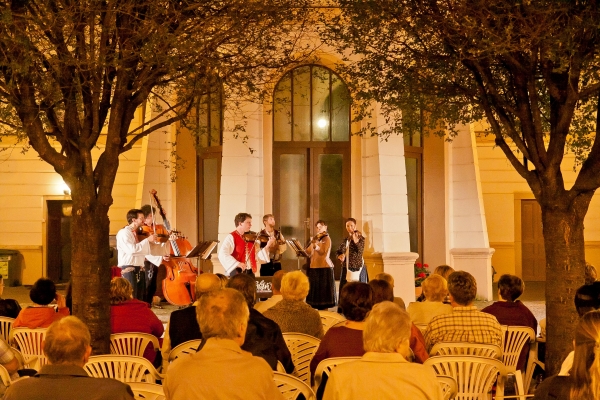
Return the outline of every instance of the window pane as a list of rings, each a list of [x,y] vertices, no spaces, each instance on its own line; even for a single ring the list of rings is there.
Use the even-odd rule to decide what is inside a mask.
[[[338,76],[332,74],[332,128],[332,141],[345,141],[349,140],[350,126],[350,95],[346,85]]]
[[[410,238],[410,251],[413,252],[418,253],[418,178],[418,160],[415,158],[411,158],[405,157],[407,187],[408,207],[409,226]]]
[[[216,91],[210,94],[210,123],[211,127],[210,136],[210,146],[219,146],[221,143],[221,125],[222,121],[221,116],[221,100],[220,91]]]
[[[304,221],[306,217],[307,187],[306,164],[306,159],[304,154],[282,154],[280,157],[280,180],[279,184],[280,192],[280,212],[279,221],[283,235],[288,239],[295,238],[302,242],[304,239]],[[286,251],[283,255],[285,259],[294,259],[296,258],[292,251]]]
[[[219,193],[218,158],[208,158],[202,160],[203,182],[202,192],[203,200],[203,221],[201,221],[203,232],[203,240],[215,240],[218,236],[219,202]]]
[[[209,140],[208,133],[209,106],[208,102],[209,100],[207,95],[203,95],[200,99],[198,107],[198,124],[196,128],[198,137],[198,147],[203,148],[208,147]]]
[[[312,105],[312,120],[313,140],[318,141],[329,141],[330,114],[330,88],[329,84],[330,73],[327,69],[319,67],[313,67],[312,78]]]
[[[319,157],[319,174],[320,178],[319,187],[319,218],[323,220],[327,223],[328,231],[332,241],[332,246],[338,246],[345,235],[345,228],[343,212],[343,189],[342,185],[343,179],[342,172],[343,168],[343,155],[339,154],[321,154]]]
[[[291,109],[292,105],[291,90],[291,74],[287,73],[281,80],[276,87],[274,94],[274,141],[292,141],[292,127],[291,123],[292,119]]]
[[[311,121],[310,112],[310,67],[308,66],[296,68],[293,72],[293,141],[311,141],[310,130]]]

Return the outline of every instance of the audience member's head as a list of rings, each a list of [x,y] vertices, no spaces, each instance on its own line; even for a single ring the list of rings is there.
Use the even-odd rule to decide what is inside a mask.
[[[286,272],[282,270],[280,270],[275,272],[272,278],[272,290],[274,295],[278,295],[281,294],[281,290],[282,280]]]
[[[455,271],[453,268],[447,265],[440,265],[434,270],[433,274],[441,275],[443,277],[447,280],[448,280],[449,275]]]
[[[79,319],[73,316],[68,316],[52,323],[47,330],[43,346],[43,350],[48,359],[51,364],[74,365],[82,367],[87,362],[92,350],[90,345],[91,339],[89,331],[86,325]]]
[[[249,316],[249,311],[248,306],[242,294],[236,290],[227,288],[206,293],[200,299],[199,304],[196,309],[196,315],[203,338],[208,339],[213,337],[234,340],[241,346],[244,340]]]
[[[442,275],[432,274],[423,281],[421,285],[424,296],[427,301],[436,302],[442,302],[447,294],[448,292],[447,283],[446,279],[441,276]]]
[[[570,399],[596,399],[600,398],[600,351],[597,349],[600,344],[600,311],[590,311],[581,317],[575,332],[575,347],[573,365],[570,374],[572,378],[572,384],[570,392]]]
[[[387,282],[383,280],[375,279],[368,283],[371,288],[372,288],[373,292],[373,304],[379,303],[383,301],[389,301],[393,302],[394,300],[393,289],[391,285]]]
[[[364,320],[366,316],[373,306],[373,292],[371,288],[368,284],[359,282],[349,282],[343,286],[340,296],[340,300],[339,305],[343,313],[347,320],[360,322]]]
[[[397,352],[407,356],[411,326],[410,318],[408,313],[400,309],[397,305],[390,302],[383,302],[374,305],[371,311],[366,318],[363,333],[363,345],[366,352],[392,353]]]
[[[244,297],[249,308],[253,308],[256,298],[256,282],[255,278],[247,274],[237,274],[230,278],[227,287],[234,289],[240,292]]]
[[[215,290],[221,289],[221,281],[217,275],[210,273],[204,273],[199,275],[196,279],[195,285],[195,289],[196,301],[203,295],[208,292]]]
[[[47,305],[51,303],[56,297],[56,287],[53,281],[47,278],[39,278],[34,284],[31,289],[29,294],[30,298],[35,304],[42,305]]]
[[[524,290],[525,285],[523,281],[520,277],[513,275],[508,274],[504,274],[499,278],[498,283],[498,289],[500,297],[504,300],[510,302],[514,302],[520,297]]]
[[[309,285],[309,281],[305,274],[300,271],[294,271],[285,274],[282,280],[281,287],[281,292],[283,299],[288,300],[301,301],[305,299],[308,294],[310,286]]]
[[[589,263],[586,262],[585,269],[585,284],[591,284],[597,280],[597,271],[595,267]]]
[[[110,287],[110,301],[111,305],[115,305],[120,304],[132,298],[132,287],[130,283],[127,279],[120,277],[116,277],[111,280]]]
[[[220,279],[221,283],[221,288],[226,288],[229,279],[226,275],[219,273],[217,273],[216,276]]]
[[[600,282],[595,282],[588,285],[584,285],[577,289],[574,300],[575,306],[578,313],[580,317],[586,313],[590,311],[596,310],[600,308]]]
[[[474,277],[469,273],[465,271],[455,271],[448,276],[448,290],[453,301],[460,306],[470,306],[475,299],[477,294],[477,285]]]
[[[388,282],[394,289],[395,284],[394,279],[390,274],[383,272],[379,273],[372,279],[382,280]]]

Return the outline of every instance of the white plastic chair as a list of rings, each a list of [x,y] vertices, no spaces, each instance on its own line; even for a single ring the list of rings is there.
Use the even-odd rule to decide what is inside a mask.
[[[527,366],[525,374],[524,384],[524,388],[529,389],[532,381],[535,368],[538,366],[545,371],[545,363],[539,360],[538,355],[538,343],[545,343],[545,339],[536,338],[538,339],[535,342],[531,343],[530,348]]]
[[[128,384],[131,388],[134,394],[134,399],[138,400],[164,400],[165,396],[164,391],[162,386],[157,384],[144,382],[129,382]]]
[[[461,355],[469,355],[499,359],[501,358],[502,350],[499,346],[492,344],[466,343],[459,342],[439,342],[434,345],[430,352],[430,356]]]
[[[191,354],[195,353],[199,346],[202,340],[200,339],[193,340],[187,341],[178,345],[169,352],[168,363],[173,361],[182,355],[187,354]]]
[[[0,365],[0,380],[7,389],[10,385],[12,381],[10,375],[8,371],[4,366]]]
[[[324,334],[332,327],[337,324],[346,320],[346,318],[341,314],[324,310],[319,310],[319,312],[323,326]]]
[[[12,328],[15,319],[13,318],[6,317],[2,316],[0,316],[0,336],[8,345],[10,342],[10,332]]]
[[[293,376],[283,373],[278,372],[274,372],[274,379],[275,383],[283,396],[287,400],[296,400],[300,394],[303,394],[306,400],[315,400],[315,394],[308,384],[301,380]]]
[[[113,378],[125,383],[134,382],[144,382],[155,383],[156,380],[161,380],[165,377],[156,371],[153,365],[148,360],[143,357],[124,355],[112,355],[107,355],[91,356],[84,367],[90,376],[95,377]]]
[[[491,390],[494,382],[497,382],[496,390],[496,394],[500,396],[504,396],[504,385],[506,377],[505,365],[501,361],[492,358],[473,356],[434,356],[425,361],[423,365],[428,365],[433,368],[437,376],[449,376],[455,379],[457,384],[457,394],[455,398],[461,400],[476,400],[491,399]]]
[[[153,335],[145,333],[133,332],[113,334],[110,335],[110,348],[111,354],[122,355],[143,356],[146,348],[151,343],[155,351],[158,351],[159,347],[158,339]]]
[[[323,376],[329,376],[332,369],[338,365],[342,364],[346,362],[357,360],[361,359],[361,357],[333,357],[322,360],[318,365],[315,371],[314,378],[314,384],[313,389],[315,393],[316,393],[323,379]]]
[[[17,358],[19,364],[19,368],[33,368],[39,357],[35,356],[31,356],[29,360],[25,362],[25,359],[23,355],[19,350],[14,347],[11,347],[11,350],[16,358]]]
[[[442,389],[443,397],[444,400],[449,400],[455,398],[457,393],[457,384],[456,379],[450,376],[438,375],[437,379]]]
[[[517,363],[523,348],[528,343],[533,343],[535,340],[535,332],[531,327],[519,326],[512,326],[502,325],[503,353],[502,359],[506,367],[507,373],[515,375],[516,391],[516,395],[527,395],[524,383],[523,375],[521,371],[517,369]]]
[[[320,344],[320,340],[312,336],[301,333],[283,333],[283,337],[292,356],[292,360],[295,366],[294,375],[305,383],[310,386],[310,363]]]
[[[38,328],[34,329],[20,327],[11,329],[10,342],[16,344],[16,346],[23,356],[26,364],[31,362],[33,363],[32,368],[38,370],[48,362],[46,357],[43,352],[42,344],[45,339],[47,328]],[[37,357],[37,361],[35,363],[33,359]]]

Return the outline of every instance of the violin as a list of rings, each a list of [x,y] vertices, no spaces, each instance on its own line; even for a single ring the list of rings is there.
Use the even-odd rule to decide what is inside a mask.
[[[166,243],[169,239],[169,233],[163,225],[154,225],[154,227],[146,225],[141,225],[143,226],[138,227],[136,231],[137,236],[140,241],[155,233],[157,242],[162,243]]]
[[[307,247],[311,244],[315,244],[316,242],[321,241],[321,240],[329,235],[327,231],[323,232],[321,232],[316,234],[312,239],[310,239],[306,247]]]
[[[242,235],[243,239],[247,242],[250,242],[259,241],[266,244],[269,240],[270,238],[267,233],[262,232],[258,233],[253,231],[248,231]]]

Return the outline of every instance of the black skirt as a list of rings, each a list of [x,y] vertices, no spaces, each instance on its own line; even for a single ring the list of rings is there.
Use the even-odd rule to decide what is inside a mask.
[[[336,305],[336,297],[334,274],[332,268],[309,268],[307,271],[310,287],[306,302],[314,308],[321,310],[333,307]]]

